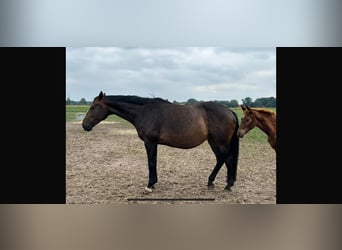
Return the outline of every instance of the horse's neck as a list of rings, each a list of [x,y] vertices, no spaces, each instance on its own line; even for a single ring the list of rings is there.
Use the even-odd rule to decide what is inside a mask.
[[[110,107],[109,108],[110,114],[114,114],[128,121],[133,124],[138,113],[140,108],[139,105],[135,104],[128,103],[122,102],[111,102],[106,104]]]
[[[268,135],[268,137],[275,137],[275,132],[276,134],[275,127],[275,120],[273,120],[272,116],[270,120],[268,117],[258,114],[257,117],[257,125],[264,133]]]

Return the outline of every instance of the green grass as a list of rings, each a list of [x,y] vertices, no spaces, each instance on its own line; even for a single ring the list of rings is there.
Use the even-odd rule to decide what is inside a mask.
[[[76,115],[79,114],[85,114],[89,108],[89,106],[85,105],[66,105],[66,120],[67,122],[72,121],[77,121],[76,119]],[[248,132],[245,136],[244,138],[248,139],[251,142],[263,142],[267,141],[267,135],[260,130],[260,129],[256,127]],[[126,123],[127,121],[115,115],[109,115],[111,116],[107,117],[106,121],[113,121]],[[242,111],[240,107],[231,109],[237,114],[239,119],[239,124],[241,121]],[[276,108],[267,108],[271,110],[275,111],[276,113]]]

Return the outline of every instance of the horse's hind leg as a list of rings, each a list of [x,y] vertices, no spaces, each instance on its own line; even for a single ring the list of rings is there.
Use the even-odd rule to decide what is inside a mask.
[[[233,186],[236,179],[236,168],[234,168],[233,158],[230,155],[225,161],[225,162],[227,169],[227,184],[224,190],[231,191],[231,187]]]
[[[229,148],[229,152],[228,156],[225,160],[225,162],[227,169],[227,185],[224,189],[230,191],[230,189],[234,184],[235,180],[236,182],[237,170],[238,163],[239,149],[239,139],[236,135],[236,132],[232,137]]]
[[[224,162],[224,154],[218,149],[220,148],[214,145],[214,144],[209,142],[210,145],[212,149],[215,154],[217,163],[216,164],[214,168],[209,176],[208,181],[208,189],[210,189],[214,188],[214,184],[213,183],[216,177]]]
[[[210,189],[214,188],[214,184],[213,183],[216,177],[216,176],[221,168],[224,162],[222,158],[220,156],[216,156],[217,163],[216,164],[216,165],[209,176],[208,181],[208,188]]]

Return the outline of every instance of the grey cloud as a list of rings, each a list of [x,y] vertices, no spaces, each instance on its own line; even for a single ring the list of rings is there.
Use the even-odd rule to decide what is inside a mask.
[[[90,100],[102,89],[109,94],[132,94],[144,96],[153,94],[169,100],[185,101],[190,98],[194,98],[204,100],[235,99],[239,101],[243,98],[248,97],[257,98],[262,97],[275,96],[275,48],[244,48],[202,47],[148,48],[100,47],[86,48],[67,48],[67,82],[66,91],[67,97],[76,100],[83,98]]]

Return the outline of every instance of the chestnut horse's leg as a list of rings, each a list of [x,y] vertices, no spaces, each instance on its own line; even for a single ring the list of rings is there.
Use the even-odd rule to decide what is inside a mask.
[[[158,180],[157,175],[157,143],[149,141],[146,141],[144,142],[148,160],[149,178],[149,181],[147,186],[145,189],[146,191],[151,192],[154,187],[154,184],[157,183]]]

